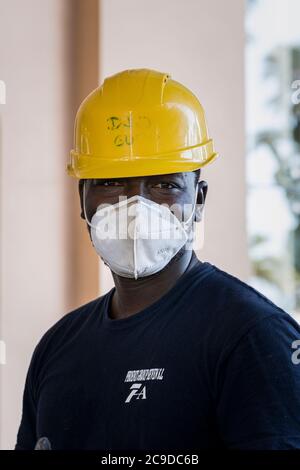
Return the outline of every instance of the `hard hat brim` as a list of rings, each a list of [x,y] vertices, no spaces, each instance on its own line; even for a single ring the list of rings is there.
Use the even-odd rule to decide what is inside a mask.
[[[117,159],[98,157],[76,153],[75,151],[70,151],[71,163],[67,165],[67,172],[69,176],[82,179],[97,178],[110,178],[142,176],[148,176],[160,174],[167,174],[194,171],[205,166],[215,160],[220,155],[213,151],[212,141],[208,141],[206,144],[190,149],[163,155],[147,157],[143,156],[139,157],[125,156],[121,159]]]

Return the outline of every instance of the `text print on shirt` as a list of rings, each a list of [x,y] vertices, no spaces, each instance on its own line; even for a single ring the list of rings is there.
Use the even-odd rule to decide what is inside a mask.
[[[153,368],[151,369],[133,370],[129,370],[126,375],[124,382],[131,382],[151,380],[163,380],[164,368]],[[133,383],[130,388],[130,392],[125,401],[125,403],[129,403],[133,397],[136,399],[146,399],[146,386],[141,383]]]

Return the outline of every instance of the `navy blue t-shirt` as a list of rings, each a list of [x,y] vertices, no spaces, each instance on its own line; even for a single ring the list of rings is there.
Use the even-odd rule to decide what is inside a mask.
[[[208,262],[198,264],[181,276],[169,291],[147,308],[125,319],[111,319],[109,307],[115,286],[106,294],[67,314],[46,332],[34,350],[28,371],[23,396],[23,411],[15,449],[33,449],[38,438],[46,436],[54,449],[141,450],[195,450],[217,448],[240,449],[281,449],[300,448],[300,369],[295,342],[300,339],[300,327],[289,315],[252,287]]]

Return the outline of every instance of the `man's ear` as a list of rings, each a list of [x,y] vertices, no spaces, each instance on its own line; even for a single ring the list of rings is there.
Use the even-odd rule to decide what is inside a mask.
[[[197,204],[195,212],[195,221],[197,222],[201,222],[205,204],[208,189],[208,185],[206,181],[202,180],[203,181],[198,182],[197,188],[198,194],[196,204],[197,202]]]
[[[80,199],[81,212],[80,217],[85,220],[83,204],[83,187],[84,181],[85,180],[81,179],[79,181],[78,187]]]

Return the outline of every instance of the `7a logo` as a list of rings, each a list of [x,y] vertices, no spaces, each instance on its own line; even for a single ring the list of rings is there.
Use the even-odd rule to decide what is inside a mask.
[[[125,401],[125,403],[129,403],[134,396],[137,399],[141,399],[139,398],[146,399],[146,386],[142,386],[144,385],[140,383],[135,383],[130,387],[131,391]]]

